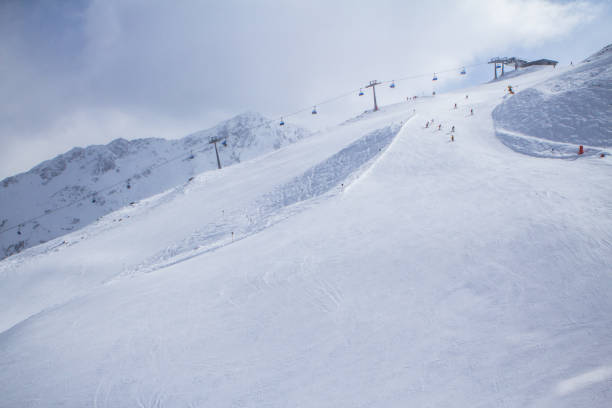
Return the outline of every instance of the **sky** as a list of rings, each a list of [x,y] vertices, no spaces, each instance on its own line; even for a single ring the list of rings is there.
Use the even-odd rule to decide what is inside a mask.
[[[371,1],[353,0],[202,1],[112,0],[36,1],[0,0],[0,179],[19,173],[78,145],[105,144],[116,138],[133,139],[147,137],[179,138],[246,111],[256,111],[272,119],[307,108],[307,112],[284,119],[314,129],[324,123],[344,120],[371,107],[371,97],[357,97],[358,89],[372,80],[390,80],[423,74],[418,78],[398,82],[394,90],[384,86],[377,92],[381,105],[402,101],[407,96],[429,94],[484,82],[492,78],[492,67],[485,63],[493,56],[519,56],[526,59],[551,58],[563,64],[584,59],[612,41],[612,2],[603,0],[579,1],[529,0],[434,0],[430,1],[386,0]],[[336,101],[317,106],[319,113],[315,118],[309,111],[315,104],[349,93]],[[468,76],[457,74],[462,65],[468,67]],[[433,73],[449,70],[432,83]]]

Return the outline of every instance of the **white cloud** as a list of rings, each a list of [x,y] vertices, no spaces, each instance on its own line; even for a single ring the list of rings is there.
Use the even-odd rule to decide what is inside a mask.
[[[595,4],[582,1],[566,3],[556,3],[546,0],[492,0],[488,1],[476,0],[468,0],[461,3],[466,13],[473,12],[473,20],[471,24],[475,32],[482,35],[481,40],[493,45],[498,44],[502,45],[522,43],[528,45],[533,45],[571,33],[580,24],[585,24],[594,19],[601,8]]]

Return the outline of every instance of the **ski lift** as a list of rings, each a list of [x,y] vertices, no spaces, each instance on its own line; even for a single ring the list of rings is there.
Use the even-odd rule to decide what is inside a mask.
[[[282,117],[281,117],[279,125],[282,126],[286,123],[284,122]]]
[[[314,115],[317,114],[316,106],[313,106],[312,114]]]
[[[435,72],[432,80],[433,81],[437,81],[438,79],[437,75],[436,74]]]
[[[390,83],[390,88],[395,88],[395,84],[393,80],[391,84]]]
[[[361,88],[358,95],[361,96],[365,95],[364,94],[364,92],[362,90]]]
[[[466,70],[464,66],[460,72],[461,75],[466,75]]]

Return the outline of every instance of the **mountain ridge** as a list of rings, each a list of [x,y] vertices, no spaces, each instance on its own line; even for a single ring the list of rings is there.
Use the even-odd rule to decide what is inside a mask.
[[[145,138],[130,140],[118,138],[104,145],[92,145],[85,147],[75,147],[51,159],[41,162],[28,171],[4,179],[0,184],[0,206],[4,209],[0,219],[0,244],[1,248],[0,259],[73,230],[77,229],[101,216],[124,206],[185,182],[193,175],[217,168],[214,150],[208,142],[211,137],[226,138],[228,147],[219,146],[221,159],[224,166],[241,162],[297,141],[309,135],[307,130],[291,125],[280,128],[270,120],[255,112],[245,112],[207,129],[192,133],[179,139]],[[50,214],[57,211],[62,212],[61,220],[23,222],[43,214]],[[57,209],[73,202],[77,203],[70,211]],[[163,173],[155,175],[152,171],[164,165]],[[85,203],[91,208],[84,208]]]

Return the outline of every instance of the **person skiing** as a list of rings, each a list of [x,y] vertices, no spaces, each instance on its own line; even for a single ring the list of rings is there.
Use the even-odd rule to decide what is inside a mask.
[[[454,109],[457,109],[457,103],[454,104]]]
[[[473,108],[470,109],[470,114],[473,115],[474,113]]]
[[[451,129],[451,133],[455,131],[455,126],[453,125]]]
[[[426,128],[430,127],[429,126],[429,121],[427,121],[425,127]]]
[[[508,85],[508,92],[513,95],[514,93],[513,89],[511,85]]]
[[[438,129],[440,132],[441,128],[441,124],[438,125]]]
[[[454,142],[454,134],[451,134],[451,142]]]

